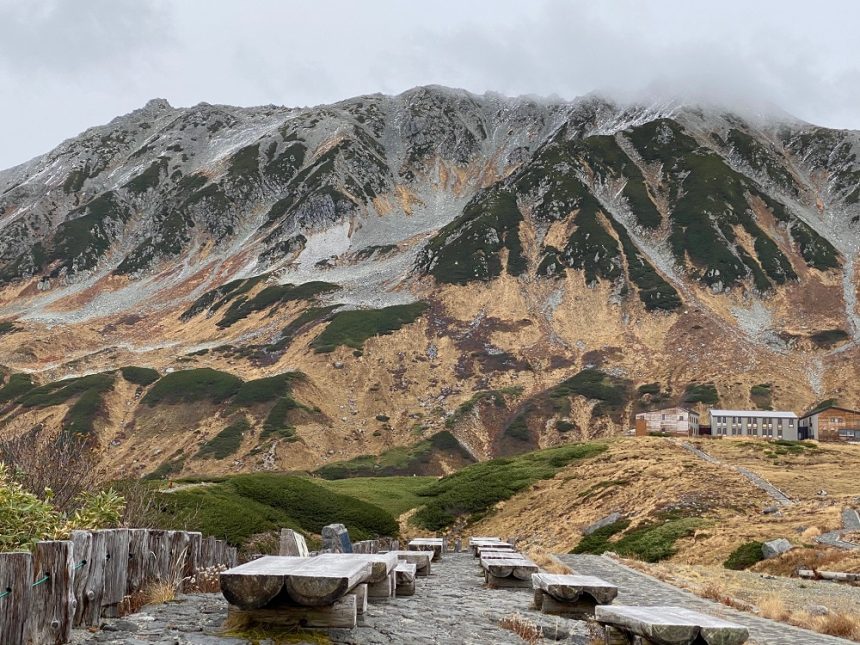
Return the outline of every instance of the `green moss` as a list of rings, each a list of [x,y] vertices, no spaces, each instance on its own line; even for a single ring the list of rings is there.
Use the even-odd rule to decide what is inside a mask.
[[[249,423],[245,417],[241,417],[223,429],[214,437],[205,443],[195,455],[195,459],[205,459],[210,458],[219,459],[223,459],[237,452],[245,434],[251,427]]]
[[[429,307],[425,303],[418,302],[404,305],[396,305],[379,309],[373,309],[342,311],[335,314],[327,326],[310,344],[317,353],[333,352],[338,346],[346,346],[355,349],[362,349],[365,341],[375,336],[390,334],[415,321]]]
[[[297,285],[288,284],[282,285],[271,285],[266,287],[249,299],[241,297],[233,301],[217,325],[222,328],[227,328],[251,314],[280,304],[301,300],[312,300],[320,295],[339,290],[338,286],[327,282],[313,281]],[[232,298],[237,294],[231,293]]]
[[[143,404],[151,406],[162,404],[190,403],[202,401],[209,401],[213,403],[220,403],[234,396],[239,390],[242,385],[242,380],[234,375],[214,370],[210,368],[199,368],[173,372],[162,377],[147,393],[142,400]]]
[[[160,375],[156,369],[133,366],[127,366],[120,369],[123,378],[127,381],[134,384],[145,387],[153,383],[159,379]]]
[[[764,559],[762,551],[763,543],[758,541],[751,541],[740,545],[734,550],[724,562],[723,566],[728,569],[737,570],[744,570]]]
[[[418,493],[428,500],[415,514],[413,520],[417,526],[430,530],[440,530],[452,524],[457,518],[476,519],[490,512],[494,505],[510,497],[539,480],[552,477],[561,468],[577,460],[584,460],[605,451],[606,445],[595,443],[581,443],[525,454],[514,458],[493,460],[472,465],[441,479]]]
[[[35,387],[32,378],[29,374],[20,373],[16,373],[11,375],[9,379],[0,390],[0,403],[7,403],[17,399],[31,390]]]
[[[715,385],[711,383],[700,384],[690,383],[687,387],[683,398],[683,402],[688,404],[693,403],[702,403],[708,405],[713,405],[718,403],[719,399],[719,395]]]
[[[434,458],[441,457],[446,461],[452,460],[473,462],[474,458],[462,446],[450,432],[442,431],[425,440],[411,446],[390,449],[379,455],[370,455],[360,456],[347,461],[328,464],[318,469],[315,474],[330,480],[384,476],[429,474],[429,468]]]
[[[314,480],[317,484],[334,492],[356,498],[378,506],[393,516],[398,517],[407,511],[420,505],[424,500],[416,492],[435,481],[436,477],[408,476],[386,476],[384,477],[361,477],[348,479],[328,480]]]

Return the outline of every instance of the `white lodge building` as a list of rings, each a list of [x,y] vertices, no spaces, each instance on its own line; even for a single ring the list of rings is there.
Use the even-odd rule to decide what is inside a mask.
[[[710,409],[711,433],[715,436],[753,436],[772,439],[798,440],[798,417],[794,412],[782,411],[740,410],[730,410]]]

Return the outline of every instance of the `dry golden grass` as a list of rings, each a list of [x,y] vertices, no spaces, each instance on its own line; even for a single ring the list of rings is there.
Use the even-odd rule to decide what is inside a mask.
[[[815,617],[813,629],[818,632],[838,637],[860,641],[860,617],[856,614],[851,615],[844,613],[832,613],[825,616]]]
[[[569,574],[573,572],[571,568],[562,562],[554,555],[541,546],[535,545],[528,545],[521,550],[536,564],[543,570],[549,573],[560,574]]]
[[[171,581],[156,581],[149,584],[142,592],[143,598],[142,605],[153,604],[163,604],[175,600],[178,589],[177,584]]]
[[[793,549],[775,558],[764,560],[752,566],[751,571],[789,577],[796,576],[799,569],[828,570],[845,571],[846,560],[851,561],[855,556],[841,549],[822,547],[808,548]]]
[[[771,594],[761,599],[758,603],[758,607],[760,615],[766,618],[782,622],[786,622],[791,615],[791,611],[786,607],[785,603],[781,597],[775,594]]]
[[[542,630],[538,625],[528,618],[518,613],[505,615],[499,622],[501,627],[514,633],[518,636],[525,642],[531,644],[535,644],[542,640],[543,636]]]

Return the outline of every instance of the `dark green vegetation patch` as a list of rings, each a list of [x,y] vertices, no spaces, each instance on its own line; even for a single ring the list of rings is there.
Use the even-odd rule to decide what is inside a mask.
[[[294,384],[304,379],[304,374],[297,372],[287,372],[279,375],[252,380],[243,383],[233,399],[232,403],[237,406],[247,406],[271,402],[290,393]]]
[[[144,387],[150,385],[159,379],[160,375],[156,369],[133,366],[127,366],[120,369],[123,378],[129,382]]]
[[[360,456],[347,461],[328,464],[318,469],[315,474],[331,480],[364,477],[431,474],[428,469],[433,458],[441,456],[447,461],[453,459],[463,462],[473,463],[474,459],[462,446],[452,434],[446,431],[442,431],[425,440],[408,447],[391,448],[380,455],[370,455]]]
[[[687,387],[683,398],[683,402],[688,404],[693,403],[702,403],[708,405],[713,405],[719,402],[719,396],[716,387],[713,383],[706,383],[702,384],[690,383]]]
[[[316,353],[326,353],[334,351],[338,346],[344,346],[359,350],[363,348],[364,341],[375,336],[390,334],[415,321],[429,306],[421,301],[404,305],[396,305],[378,309],[369,309],[335,312],[326,328],[310,343]]]
[[[242,380],[234,375],[208,368],[198,368],[173,372],[162,377],[149,391],[142,399],[142,403],[151,406],[163,404],[190,403],[204,401],[215,403],[221,403],[234,396],[239,390],[243,384]]]
[[[338,290],[339,286],[319,280],[298,285],[287,284],[283,285],[271,285],[264,288],[250,299],[243,296],[238,297],[229,307],[222,318],[217,324],[218,327],[226,328],[245,318],[252,313],[270,308],[284,303],[302,300],[314,300],[320,295]]]
[[[633,557],[646,562],[657,562],[671,557],[676,551],[675,542],[679,539],[691,536],[696,529],[706,525],[707,521],[700,518],[679,516],[664,514],[652,521],[629,530],[629,520],[622,520],[601,528],[584,538],[570,553],[582,553],[601,554],[607,551],[612,551],[626,557]],[[627,530],[619,539],[613,541],[609,539]]]
[[[245,417],[241,417],[223,429],[214,437],[205,443],[196,454],[194,458],[201,459],[211,458],[218,459],[223,459],[237,452],[245,434],[251,427],[249,423]]]
[[[10,376],[8,381],[0,389],[0,403],[6,403],[17,399],[34,388],[35,386],[30,375],[22,373],[15,373]]]
[[[399,526],[391,514],[376,506],[351,496],[340,494],[300,477],[276,474],[254,474],[234,476],[213,484],[165,493],[160,496],[155,523],[165,528],[175,528],[181,526],[226,540],[235,545],[240,545],[252,535],[285,527],[309,533],[319,533],[326,524],[337,522],[346,524],[353,540],[371,539],[380,536],[397,536]]]
[[[500,459],[474,464],[443,478],[418,493],[428,500],[414,515],[414,522],[420,527],[430,530],[441,530],[450,525],[458,518],[463,517],[473,521],[489,513],[495,504],[509,498],[539,480],[551,478],[562,468],[575,461],[593,457],[606,450],[605,444],[593,443],[580,443],[524,454],[512,458]]]
[[[757,385],[753,385],[750,390],[750,398],[757,408],[763,410],[772,410],[772,388],[771,384],[759,384]]]
[[[764,559],[762,548],[764,543],[757,541],[752,541],[741,544],[733,551],[724,562],[723,566],[728,569],[737,570],[747,569],[758,562]]]

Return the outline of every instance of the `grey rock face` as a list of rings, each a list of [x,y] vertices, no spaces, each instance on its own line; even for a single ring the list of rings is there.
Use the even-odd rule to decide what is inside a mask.
[[[622,519],[623,516],[619,512],[614,512],[590,525],[583,530],[583,535],[590,535],[596,531],[604,527],[614,523]]]

